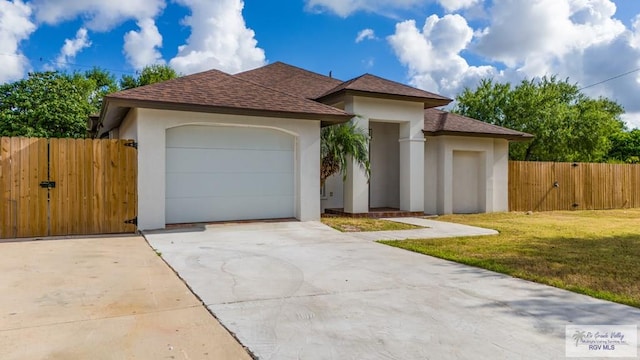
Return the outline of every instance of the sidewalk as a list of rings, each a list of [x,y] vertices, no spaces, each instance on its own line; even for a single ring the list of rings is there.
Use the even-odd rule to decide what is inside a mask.
[[[389,231],[365,232],[351,232],[347,235],[370,241],[391,240],[421,239],[432,238],[461,237],[468,236],[498,235],[498,232],[494,230],[465,225],[419,218],[388,218],[384,220],[426,227],[423,229]]]

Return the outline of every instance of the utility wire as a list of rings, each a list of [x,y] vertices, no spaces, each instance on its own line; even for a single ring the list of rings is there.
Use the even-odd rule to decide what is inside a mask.
[[[617,75],[599,82],[580,88],[579,91],[599,85],[616,79],[632,74],[636,72],[640,71],[640,68],[636,68],[636,69]]]

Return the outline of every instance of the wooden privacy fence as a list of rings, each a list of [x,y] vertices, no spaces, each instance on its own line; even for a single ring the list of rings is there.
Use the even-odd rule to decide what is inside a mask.
[[[137,153],[130,140],[54,139],[32,138],[11,138],[1,137],[0,145],[0,238],[9,238],[134,232],[136,228],[133,223],[136,216],[137,200]]]
[[[640,165],[636,164],[569,163],[509,161],[509,211],[542,211],[565,210],[587,210],[633,208],[640,208]]]

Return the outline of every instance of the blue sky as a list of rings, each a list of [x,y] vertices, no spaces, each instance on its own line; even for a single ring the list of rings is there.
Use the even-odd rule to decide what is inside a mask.
[[[215,68],[232,73],[257,67],[275,61],[281,61],[346,80],[367,72],[453,97],[466,86],[473,87],[482,77],[492,77],[499,81],[517,82],[526,77],[556,74],[584,86],[603,80],[640,67],[640,0],[293,0],[279,1],[249,0],[98,0],[0,0],[0,82],[17,80],[33,70],[83,70],[96,66],[108,69],[118,76],[134,73],[145,65],[156,63],[168,63],[184,74]],[[624,105],[628,113],[624,118],[630,126],[640,126],[640,102],[636,99],[640,89],[640,71],[586,90],[592,96],[608,96]]]

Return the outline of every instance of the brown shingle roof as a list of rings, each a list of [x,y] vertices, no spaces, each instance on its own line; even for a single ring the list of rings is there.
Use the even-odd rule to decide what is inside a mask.
[[[275,90],[259,84],[241,79],[217,70],[211,70],[204,72],[150,85],[117,92],[106,96],[101,118],[104,126],[103,132],[119,125],[121,118],[126,112],[118,109],[135,107],[204,112],[209,112],[261,116],[266,116],[321,120],[325,123],[338,123],[348,121],[352,116],[342,110],[300,97]],[[109,110],[110,105],[116,109]],[[115,115],[116,119],[109,119]]]
[[[457,135],[498,138],[503,138],[514,141],[526,141],[532,139],[533,135],[518,131],[498,126],[460,115],[436,109],[425,109],[425,115],[424,128],[423,132],[428,136],[449,135]]]
[[[276,62],[260,68],[236,74],[235,77],[250,81],[290,94],[303,97],[309,99],[314,99],[331,89],[342,83],[342,81],[280,62]]]
[[[420,101],[425,103],[425,108],[430,107],[442,106],[449,104],[452,100],[443,96],[425,91],[409,86],[369,74],[366,74],[346,82],[345,82],[326,92],[316,99],[320,101],[336,98],[348,93],[373,97],[384,98],[388,98],[400,100]]]

